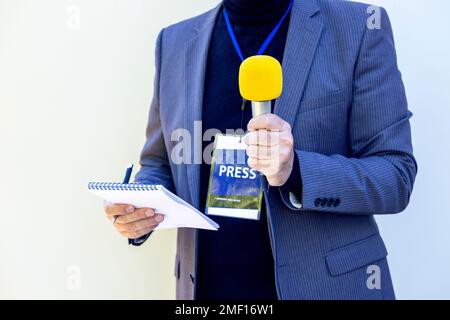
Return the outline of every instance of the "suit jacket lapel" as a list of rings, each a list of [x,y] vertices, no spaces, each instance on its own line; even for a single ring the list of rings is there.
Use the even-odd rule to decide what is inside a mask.
[[[187,177],[190,190],[192,204],[195,208],[199,206],[200,178],[200,173],[202,157],[202,128],[194,127],[195,121],[202,121],[202,112],[203,96],[205,72],[211,35],[213,30],[215,21],[221,5],[219,5],[207,13],[197,24],[194,37],[187,42],[185,48],[185,67],[184,71],[185,87],[184,125],[191,135],[191,158],[192,164],[187,164]]]
[[[274,112],[293,126],[310,70],[316,50],[323,28],[323,23],[319,20],[312,17],[320,10],[315,0],[298,0],[294,2],[292,10],[288,34],[283,59],[283,78],[284,86],[282,95],[275,103]]]

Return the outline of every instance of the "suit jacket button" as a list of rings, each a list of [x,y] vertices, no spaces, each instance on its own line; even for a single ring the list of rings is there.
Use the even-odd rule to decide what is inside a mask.
[[[327,203],[327,207],[332,207],[330,206],[334,205],[335,201],[336,200],[331,198],[329,199],[328,199]]]
[[[321,199],[320,198],[316,198],[314,202],[315,207],[319,207],[321,204]]]
[[[338,197],[334,202],[333,206],[335,207],[339,206],[339,205],[341,201]]]

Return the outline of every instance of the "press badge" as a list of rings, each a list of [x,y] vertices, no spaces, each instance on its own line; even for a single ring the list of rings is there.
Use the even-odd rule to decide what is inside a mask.
[[[260,174],[257,170],[250,168],[247,164],[246,145],[243,141],[242,136],[232,135],[223,135],[216,135],[212,160],[206,208],[207,215],[247,219],[255,220],[259,220],[260,215],[263,192]]]

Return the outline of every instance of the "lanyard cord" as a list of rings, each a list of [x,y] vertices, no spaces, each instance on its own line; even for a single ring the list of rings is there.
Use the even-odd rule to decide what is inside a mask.
[[[278,23],[269,35],[260,48],[257,53],[257,55],[262,55],[269,45],[275,36],[279,29],[282,24],[290,12],[293,4],[293,0],[291,0],[289,6],[284,14]],[[223,7],[223,13],[230,37],[232,41],[236,51],[242,61],[245,60],[238,42],[232,27],[227,10]]]

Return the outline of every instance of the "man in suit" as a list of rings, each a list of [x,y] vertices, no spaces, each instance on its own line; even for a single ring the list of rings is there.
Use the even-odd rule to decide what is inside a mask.
[[[214,218],[222,226],[218,232],[179,228],[175,266],[178,299],[395,299],[386,256],[387,252],[373,215],[399,213],[405,209],[410,199],[417,168],[412,150],[408,108],[401,75],[398,69],[391,26],[385,10],[374,8],[380,26],[370,25],[369,5],[337,0],[225,0],[215,8],[201,15],[163,29],[158,37],[156,51],[156,77],[147,130],[147,140],[141,155],[141,169],[136,177],[136,182],[163,185],[200,210],[204,211],[210,165],[188,161],[180,164],[173,162],[172,155],[177,141],[172,141],[172,133],[181,127],[194,135],[196,121],[202,121],[202,133],[213,127],[221,131],[240,128],[241,115],[250,130],[245,139],[249,165],[265,174],[268,184],[264,189],[264,207],[259,221],[225,218]],[[252,118],[248,107],[242,113],[237,77],[241,60],[230,37],[224,10],[228,13],[236,37],[245,57],[253,56],[277,23],[282,23],[264,54],[274,56],[282,63],[284,76],[284,94],[275,102],[273,114]],[[114,226],[135,245],[141,245],[164,218],[149,208],[137,209],[125,204],[107,204],[105,209],[109,217],[119,216]],[[276,154],[260,138],[270,136],[275,132],[280,136],[276,143]]]

